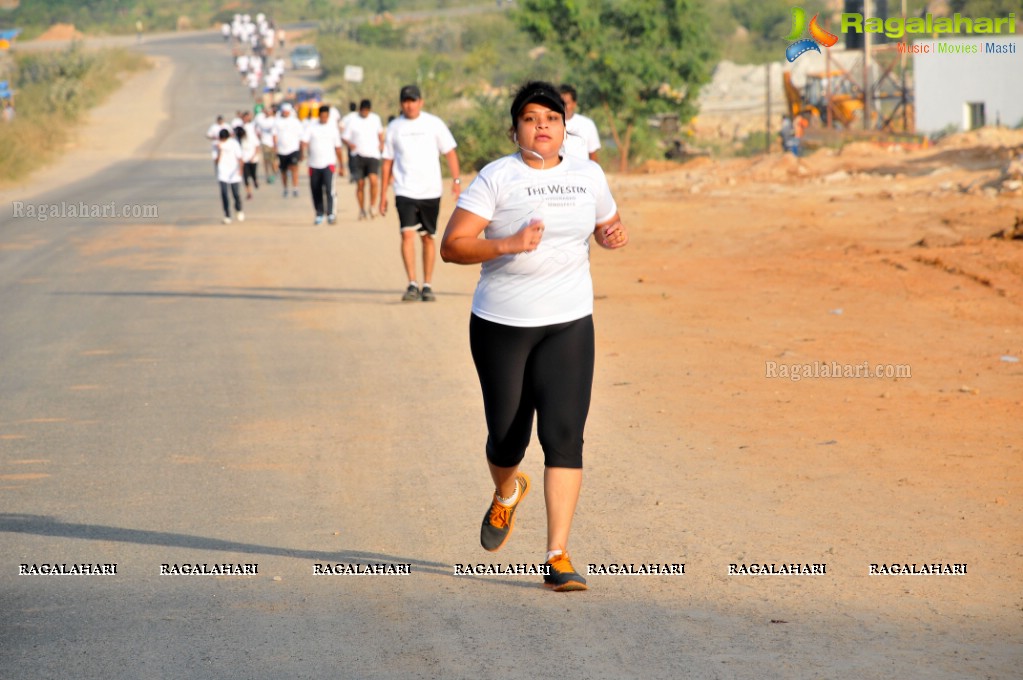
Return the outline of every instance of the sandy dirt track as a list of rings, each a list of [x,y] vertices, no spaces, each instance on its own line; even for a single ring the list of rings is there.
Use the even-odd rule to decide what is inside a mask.
[[[141,286],[120,292],[134,310],[117,334],[91,328],[67,379],[105,405],[150,388],[163,410],[141,416],[127,443],[151,453],[134,468],[115,458],[68,474],[82,489],[69,490],[58,465],[33,478],[33,432],[60,408],[11,398],[0,431],[1,525],[14,557],[0,565],[9,606],[7,669],[27,669],[35,653],[42,678],[70,668],[77,677],[224,677],[494,677],[500,669],[588,678],[1010,678],[1022,660],[1023,242],[988,238],[1023,217],[1023,197],[993,189],[1010,159],[1023,151],[1023,133],[971,134],[930,150],[899,152],[857,145],[799,160],[786,156],[659,166],[610,178],[633,242],[621,253],[593,249],[598,363],[587,440],[587,474],[570,548],[577,565],[685,563],[684,576],[593,576],[589,593],[549,594],[534,578],[452,577],[454,563],[542,562],[544,528],[541,493],[528,498],[508,547],[496,557],[478,548],[478,525],[490,493],[482,451],[485,431],[466,335],[475,269],[440,265],[435,304],[402,304],[396,217],[356,222],[348,184],[340,185],[342,212],[336,228],[314,228],[305,190],[297,203],[267,186],[246,209],[246,223],[220,226],[214,185],[196,190],[179,221],[111,225],[76,237],[75,276]],[[159,117],[159,97],[144,96],[173,66],[132,78],[97,115],[118,114],[118,101],[151,102],[151,125],[102,144],[112,157],[194,158],[197,174],[209,171],[200,129],[195,148],[167,150],[147,136],[176,123]],[[76,539],[89,535],[127,574],[97,587],[10,578],[18,562],[46,554],[88,557]],[[152,576],[153,566],[181,553],[200,561],[260,562],[260,576],[202,585]],[[323,562],[411,563],[409,577],[314,578],[311,566]],[[50,638],[65,607],[107,617],[118,634]],[[730,564],[826,564],[826,574],[814,576],[729,575]],[[869,575],[871,564],[967,564],[966,575]],[[47,247],[20,233],[0,239],[0,251]],[[821,370],[863,371],[863,366],[902,377],[820,377]],[[540,480],[542,456],[534,443],[524,468]],[[44,187],[36,181],[4,192],[4,203]],[[80,136],[83,149],[97,142],[93,125]],[[51,616],[33,600],[58,597]]]

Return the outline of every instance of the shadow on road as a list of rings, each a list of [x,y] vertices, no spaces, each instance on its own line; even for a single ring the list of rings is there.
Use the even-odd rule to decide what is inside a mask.
[[[184,548],[202,551],[214,551],[296,558],[323,562],[365,565],[385,563],[396,564],[410,564],[415,572],[455,578],[452,565],[401,556],[361,551],[344,551],[334,552],[305,550],[252,544],[213,538],[176,533],[90,524],[68,523],[52,517],[18,513],[0,513],[0,532],[27,534],[42,536],[118,542]],[[536,588],[536,581],[487,578],[467,574],[458,576],[458,580],[470,580],[494,585]]]
[[[0,532],[33,534],[44,536],[120,542],[147,545],[177,547],[198,550],[213,550],[237,553],[289,557],[329,562],[406,563],[428,572],[451,574],[451,565],[385,554],[360,551],[344,551],[336,552],[303,550],[252,544],[213,538],[176,533],[115,527],[91,524],[67,523],[53,517],[18,513],[1,513],[0,518]]]
[[[386,302],[396,302],[398,293],[395,289],[380,290],[347,288],[233,288],[225,287],[221,290],[193,291],[56,291],[52,295],[63,296],[114,297],[150,297],[212,299],[231,299],[284,301],[339,302],[341,296],[368,296],[359,302],[379,303],[377,296],[386,298]],[[468,294],[439,291],[435,294],[439,297],[455,296],[468,298]]]

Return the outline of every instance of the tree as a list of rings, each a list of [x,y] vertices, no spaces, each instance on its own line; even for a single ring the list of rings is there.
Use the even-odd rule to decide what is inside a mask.
[[[957,12],[969,17],[1006,18],[1010,13],[1021,11],[1019,0],[951,0],[950,4],[952,12]],[[1021,18],[1017,16],[1017,21]]]
[[[665,113],[678,113],[681,122],[687,122],[697,111],[696,102],[700,86],[709,80],[714,52],[701,0],[521,0],[514,17],[523,30],[563,58],[572,84],[579,90],[582,108],[603,110],[618,150],[620,170],[627,170],[631,143],[637,126],[644,125],[650,116]]]

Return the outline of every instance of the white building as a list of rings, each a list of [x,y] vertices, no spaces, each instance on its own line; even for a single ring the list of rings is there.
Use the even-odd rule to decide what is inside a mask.
[[[995,35],[983,38],[977,37],[914,41],[912,45],[915,92],[915,126],[919,133],[934,133],[951,126],[962,131],[986,125],[998,124],[1013,127],[1023,123],[1023,35]]]

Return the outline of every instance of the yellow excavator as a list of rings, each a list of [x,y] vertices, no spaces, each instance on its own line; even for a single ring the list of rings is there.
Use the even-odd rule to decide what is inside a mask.
[[[842,70],[807,74],[806,81],[802,93],[792,81],[791,72],[787,71],[782,75],[790,116],[794,118],[800,114],[809,113],[814,121],[826,125],[828,121],[828,81],[831,80],[831,103],[830,107],[831,121],[847,128],[862,116],[864,106],[862,94],[855,92],[852,84],[847,78],[841,77],[845,75]]]

